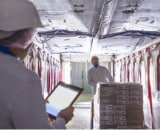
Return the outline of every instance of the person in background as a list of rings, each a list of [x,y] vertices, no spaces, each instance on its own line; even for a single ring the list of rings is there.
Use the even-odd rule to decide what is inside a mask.
[[[91,62],[93,66],[88,72],[88,84],[92,86],[92,88],[93,96],[96,92],[96,86],[98,82],[113,82],[113,79],[108,69],[103,66],[99,65],[99,58],[96,56],[92,56],[91,61]]]
[[[54,121],[51,126],[48,122],[48,116],[45,110],[45,103],[44,99],[42,95],[41,86],[41,82],[38,76],[33,72],[27,69],[21,61],[25,57],[31,46],[32,40],[36,32],[36,28],[42,27],[42,25],[39,16],[35,7],[32,3],[27,0],[0,0],[0,129],[47,129],[51,128],[60,129],[64,129],[67,122],[71,120],[73,116],[73,112],[74,108],[73,107],[69,107],[59,112],[57,117],[55,121]]]
[[[108,69],[103,66],[99,65],[99,58],[96,56],[92,56],[91,61],[91,62],[93,66],[88,72],[88,84],[91,85],[92,89],[92,93],[93,97],[92,95],[91,108],[91,128],[93,128],[93,123],[94,109],[93,110],[94,106],[94,102],[93,98],[96,92],[97,83],[100,82],[113,82],[113,79]]]

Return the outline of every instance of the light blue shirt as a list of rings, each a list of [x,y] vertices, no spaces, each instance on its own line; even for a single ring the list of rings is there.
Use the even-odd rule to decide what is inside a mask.
[[[25,68],[25,66],[14,57],[0,52],[0,129],[49,129],[53,128],[60,129],[64,129],[65,127],[65,123],[64,119],[60,118],[57,118],[54,122],[53,127],[50,126],[48,120],[48,116],[45,110],[45,104],[41,89],[41,83],[39,77],[33,72]]]
[[[98,67],[92,67],[88,72],[88,82],[92,87],[92,91],[94,95],[96,92],[96,87],[98,82],[113,82],[113,79],[108,69],[104,67],[99,65]]]

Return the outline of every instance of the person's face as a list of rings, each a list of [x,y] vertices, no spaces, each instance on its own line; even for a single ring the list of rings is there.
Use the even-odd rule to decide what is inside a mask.
[[[94,66],[99,64],[99,60],[97,58],[95,58],[93,59],[92,60],[93,67]]]
[[[36,33],[37,33],[36,29],[32,28],[34,29],[30,29],[24,33],[23,38],[24,39],[22,39],[20,44],[23,45],[24,49],[26,49],[32,42],[33,38],[34,38]]]
[[[6,40],[2,40],[8,44],[4,45],[11,48],[18,48],[24,50],[28,48],[31,44],[33,39],[37,32],[35,28],[30,28],[32,29],[26,29],[18,31],[14,34],[12,35],[10,39],[14,39],[12,40],[7,41],[9,40],[7,39],[8,40],[4,39]]]

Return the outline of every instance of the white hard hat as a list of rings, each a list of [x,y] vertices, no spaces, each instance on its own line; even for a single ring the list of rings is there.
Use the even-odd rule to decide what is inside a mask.
[[[99,60],[100,59],[96,56],[92,56],[91,58],[91,62],[94,58],[95,59]]]
[[[33,28],[42,27],[42,25],[37,11],[35,7],[32,3],[27,0],[0,0],[0,32],[4,32],[3,31],[7,34],[7,32],[11,32],[15,31],[29,28]],[[0,34],[0,38],[1,37],[1,33]]]
[[[2,39],[10,36],[14,34],[16,32],[14,31],[1,31],[0,29],[0,39]]]

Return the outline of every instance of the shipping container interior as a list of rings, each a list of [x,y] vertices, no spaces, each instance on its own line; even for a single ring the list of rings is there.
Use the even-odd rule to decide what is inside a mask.
[[[74,118],[67,126],[68,128],[79,129],[86,129],[90,128],[90,121],[91,97],[91,86],[88,85],[87,76],[87,72],[92,66],[91,62],[91,57],[96,54],[99,58],[100,64],[108,68],[114,78],[114,81],[118,83],[140,83],[143,87],[143,103],[144,123],[147,128],[156,129],[160,129],[160,23],[160,1],[158,0],[53,0],[30,0],[37,8],[44,27],[38,29],[38,33],[33,41],[34,45],[32,49],[24,61],[27,68],[32,70],[38,74],[41,79],[42,87],[42,93],[45,98],[54,88],[59,81],[63,81],[69,84],[73,84],[85,89],[74,105],[76,109]]]

